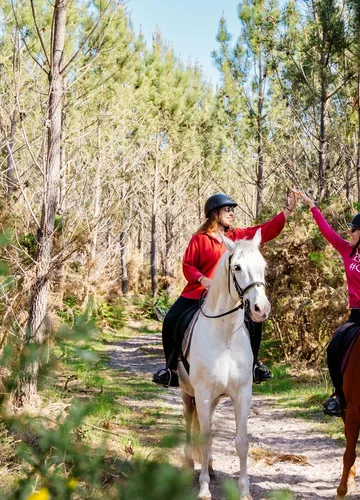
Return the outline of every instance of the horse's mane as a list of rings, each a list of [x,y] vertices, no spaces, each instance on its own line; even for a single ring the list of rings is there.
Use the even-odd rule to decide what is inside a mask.
[[[224,279],[227,279],[229,255],[229,251],[226,251],[224,255],[221,258],[216,268],[212,281],[211,287],[207,295],[204,303],[210,310],[214,310],[219,298],[219,296],[222,292],[222,284]]]

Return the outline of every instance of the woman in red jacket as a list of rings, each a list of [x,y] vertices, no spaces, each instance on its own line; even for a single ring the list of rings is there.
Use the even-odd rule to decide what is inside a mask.
[[[261,228],[262,244],[278,236],[282,230],[288,217],[296,206],[296,196],[292,192],[289,204],[284,210],[272,219],[260,225],[248,228],[233,228],[235,201],[223,193],[212,195],[206,202],[205,207],[206,221],[192,237],[185,252],[183,260],[183,271],[187,284],[179,297],[165,316],[162,332],[163,345],[167,367],[154,374],[153,381],[159,385],[178,387],[178,377],[176,372],[177,364],[177,356],[171,356],[175,345],[174,332],[177,321],[183,313],[192,307],[199,304],[199,300],[204,289],[209,289],[218,262],[226,249],[220,234],[224,234],[233,241],[253,238],[257,229]],[[247,324],[250,335],[251,344],[254,356],[254,381],[258,383],[270,378],[271,374],[267,367],[258,362],[258,354],[261,340],[262,330],[261,323],[254,323],[248,317]]]

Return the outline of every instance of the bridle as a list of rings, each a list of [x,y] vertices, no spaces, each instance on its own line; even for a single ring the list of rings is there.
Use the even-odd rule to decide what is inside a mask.
[[[265,283],[257,281],[250,284],[243,289],[241,287],[236,279],[235,274],[231,268],[231,262],[233,253],[229,256],[228,281],[228,290],[230,295],[230,274],[231,274],[233,281],[234,286],[240,300],[240,304],[236,307],[224,313],[217,315],[213,315],[213,316],[205,314],[202,308],[203,301],[206,290],[203,291],[200,301],[200,310],[203,315],[208,318],[218,318],[226,316],[240,309],[246,308],[248,311],[249,305],[248,299],[244,299],[245,294],[250,290],[255,287],[261,286],[266,287]]]

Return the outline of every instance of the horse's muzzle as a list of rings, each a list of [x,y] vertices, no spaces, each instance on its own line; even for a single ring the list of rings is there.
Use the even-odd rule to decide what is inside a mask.
[[[250,311],[251,319],[256,322],[262,322],[266,320],[269,316],[271,311],[271,307],[269,302],[262,307],[260,305],[256,303],[252,306],[250,307]]]

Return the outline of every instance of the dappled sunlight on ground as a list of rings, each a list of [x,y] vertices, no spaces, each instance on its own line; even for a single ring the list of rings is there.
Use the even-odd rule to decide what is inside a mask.
[[[296,499],[325,499],[334,497],[337,484],[341,474],[344,441],[332,439],[320,430],[327,425],[320,418],[316,408],[307,420],[299,417],[302,403],[296,404],[296,394],[292,394],[293,401],[287,400],[284,392],[280,396],[255,395],[249,419],[249,436],[250,440],[249,471],[251,490],[254,500],[268,499],[271,491],[282,489],[292,491]],[[144,441],[144,446],[156,446],[163,435],[171,431],[174,426],[183,426],[181,412],[180,393],[178,389],[165,389],[152,385],[151,391],[148,384],[153,373],[164,364],[161,346],[161,333],[149,333],[139,336],[135,335],[129,339],[118,343],[114,342],[107,347],[110,358],[109,367],[118,372],[118,377],[128,377],[132,388],[131,395],[122,397],[122,403],[127,405],[144,420],[150,419],[151,425],[142,424],[139,428],[139,439]],[[229,399],[223,399],[218,406],[215,414],[214,425],[213,453],[216,476],[211,482],[212,500],[222,500],[222,481],[229,478],[237,479],[239,463],[235,448],[235,429],[233,405]],[[181,461],[181,447],[165,453],[172,456],[172,462],[179,465]],[[193,477],[195,487],[198,480],[199,464]],[[360,498],[359,488],[349,498]],[[306,381],[307,375],[301,375]]]

